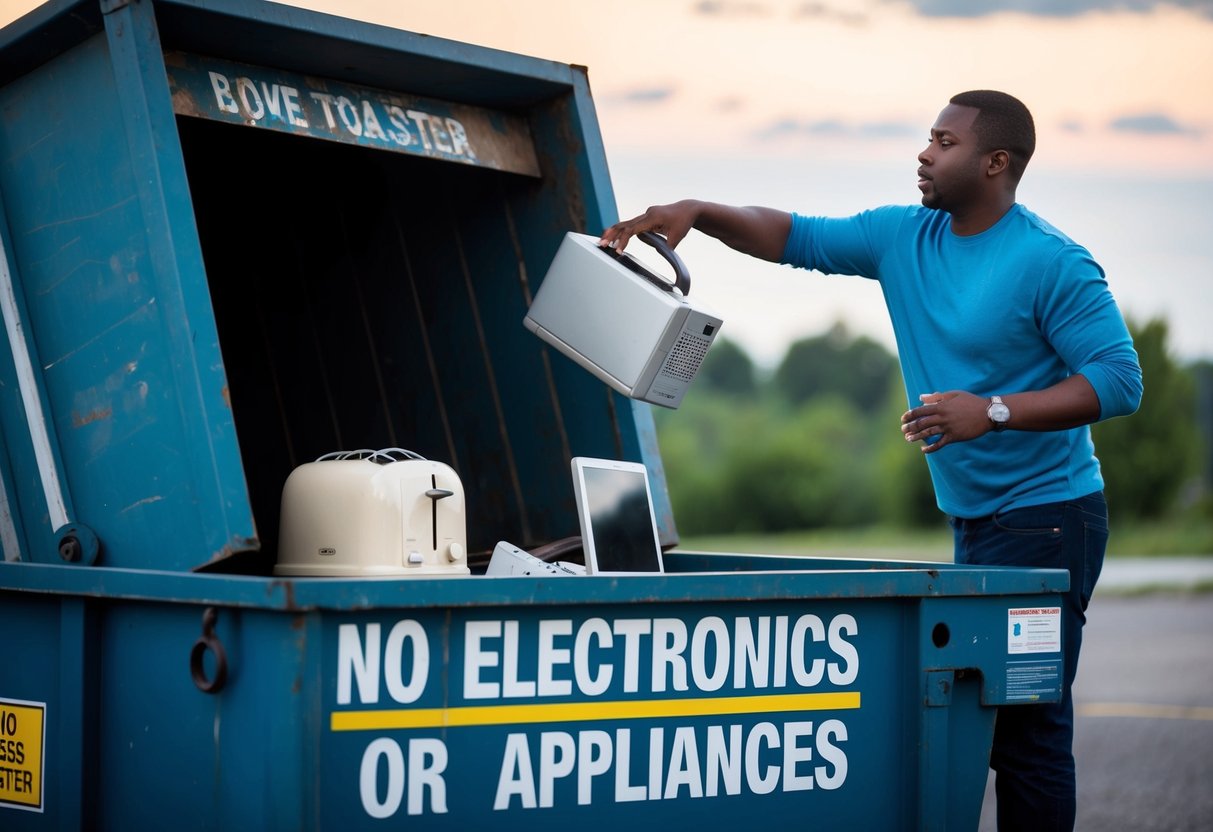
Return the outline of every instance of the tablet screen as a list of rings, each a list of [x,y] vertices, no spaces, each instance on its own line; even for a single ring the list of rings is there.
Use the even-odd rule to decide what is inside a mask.
[[[587,573],[651,573],[664,571],[646,471],[642,464],[580,457],[573,460],[574,481],[586,560]]]

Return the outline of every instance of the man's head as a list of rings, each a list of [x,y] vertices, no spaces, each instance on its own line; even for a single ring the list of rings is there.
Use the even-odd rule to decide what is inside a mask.
[[[989,215],[1000,216],[1014,202],[1017,183],[1034,149],[1034,127],[1030,113],[1018,100],[1004,93],[989,91],[973,91],[955,95],[940,114],[930,133],[930,143],[919,155],[919,184],[923,205],[953,214],[954,229],[958,216],[966,226],[966,218],[977,219],[979,228]]]
[[[982,154],[1005,149],[1010,158],[1009,172],[1016,183],[1019,181],[1035,149],[1035,136],[1034,123],[1031,113],[1021,101],[1006,93],[989,90],[976,90],[959,93],[950,99],[950,104],[972,108],[979,111],[972,126],[977,136]]]

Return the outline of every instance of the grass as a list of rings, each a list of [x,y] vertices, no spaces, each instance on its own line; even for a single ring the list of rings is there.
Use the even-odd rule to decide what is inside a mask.
[[[870,527],[861,529],[831,529],[765,534],[738,534],[682,537],[679,549],[691,551],[727,552],[766,554],[795,554],[823,557],[950,561],[952,556],[950,532],[946,529],[924,530],[910,530]]]
[[[1203,556],[1213,555],[1213,521],[1204,518],[1186,517],[1166,521],[1142,522],[1118,526],[1113,518],[1109,549],[1109,556]]]
[[[951,531],[942,526],[934,529],[901,529],[882,527],[871,527],[856,529],[832,529],[766,534],[695,535],[683,536],[678,548],[687,551],[794,554],[822,557],[950,561],[952,557]],[[1148,523],[1118,524],[1113,517],[1108,557],[1199,556],[1213,555],[1213,522],[1205,518],[1189,517]]]

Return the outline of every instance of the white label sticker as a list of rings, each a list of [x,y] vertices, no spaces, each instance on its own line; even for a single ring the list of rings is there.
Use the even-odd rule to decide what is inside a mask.
[[[1061,607],[1048,608],[1013,608],[1008,610],[1008,654],[1052,653],[1061,651]]]

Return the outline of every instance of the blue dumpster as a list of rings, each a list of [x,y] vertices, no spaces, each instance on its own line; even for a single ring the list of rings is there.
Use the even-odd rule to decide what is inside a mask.
[[[228,0],[50,2],[0,32],[0,309],[0,545],[0,827],[7,829],[199,829],[510,828],[721,827],[761,816],[793,829],[972,829],[977,825],[996,706],[1058,699],[1061,671],[1058,610],[1065,572],[667,551],[667,575],[570,578],[275,578],[282,485],[293,469],[336,449],[406,447],[457,471],[465,493],[468,556],[476,573],[498,539],[530,548],[578,533],[568,462],[577,455],[645,462],[665,549],[678,543],[649,407],[623,398],[533,337],[518,323],[566,231],[599,229],[615,219],[614,200],[585,70],[269,4]]]

